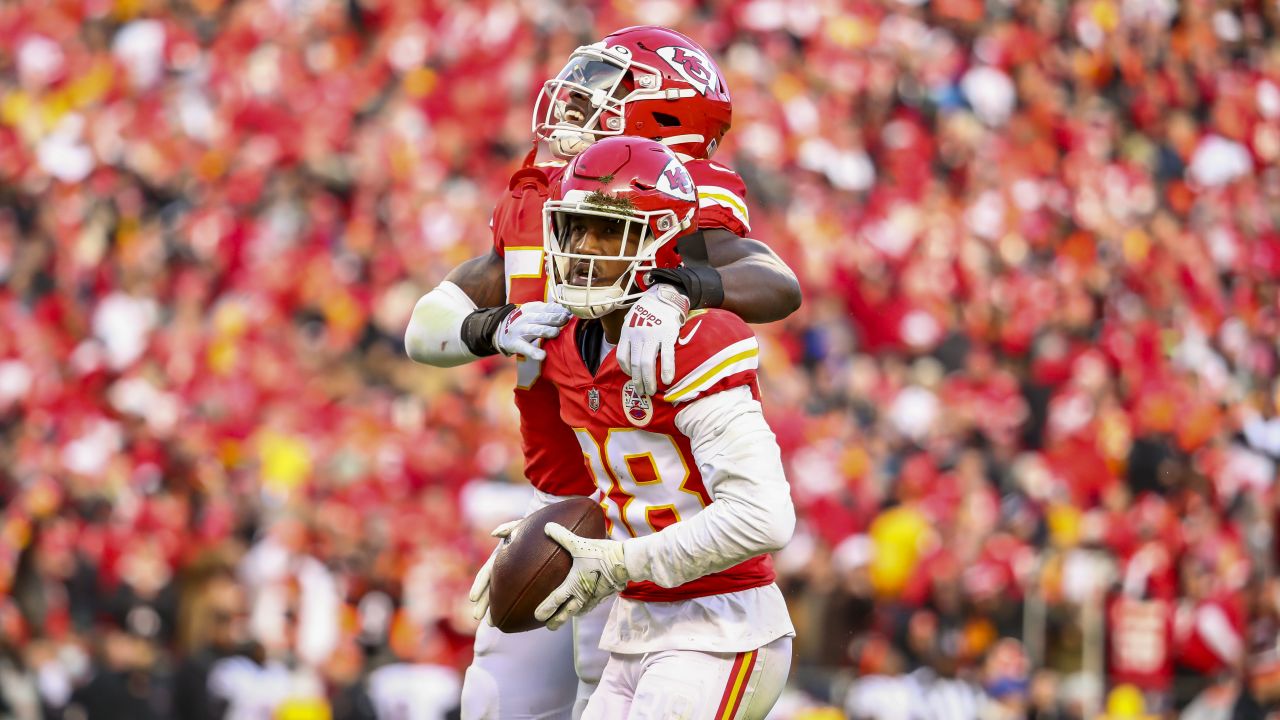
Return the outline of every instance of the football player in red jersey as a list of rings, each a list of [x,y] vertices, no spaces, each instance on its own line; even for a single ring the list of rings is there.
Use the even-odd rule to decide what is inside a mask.
[[[732,170],[707,160],[728,130],[732,108],[722,75],[703,49],[683,35],[662,28],[642,27],[618,31],[597,44],[576,50],[558,77],[545,83],[533,120],[538,142],[500,199],[492,220],[494,250],[460,265],[418,303],[406,334],[406,348],[414,360],[446,368],[499,352],[519,357],[517,393],[527,477],[535,487],[534,509],[563,497],[593,493],[594,485],[578,460],[575,436],[560,420],[556,389],[538,379],[542,351],[536,343],[557,333],[569,317],[561,307],[548,305],[541,232],[542,205],[569,157],[601,137],[622,134],[659,138],[684,160],[699,187],[701,232],[681,238],[685,265],[663,269],[630,312],[647,319],[625,330],[620,341],[619,360],[650,395],[656,392],[658,369],[666,383],[675,378],[677,332],[691,310],[720,306],[752,322],[769,322],[789,315],[800,304],[796,277],[764,244],[744,238],[751,232],[743,182]],[[463,718],[565,718],[576,694],[571,633],[540,631],[508,636],[483,623],[477,632],[475,661],[467,673],[463,696]],[[583,698],[605,664],[588,629],[582,630],[577,670],[585,683]],[[472,595],[482,615],[487,593],[488,564],[478,576]],[[513,524],[494,530],[501,537]]]
[[[625,326],[647,322],[647,316],[627,312],[663,268],[678,267],[677,239],[697,229],[699,206],[695,183],[675,154],[661,143],[623,136],[597,142],[571,161],[544,208],[544,237],[553,299],[576,317],[543,346],[542,376],[558,389],[561,419],[572,429],[606,511],[611,540],[584,539],[551,522],[545,532],[574,556],[569,577],[538,608],[534,615],[554,629],[618,593],[599,642],[610,655],[599,684],[584,711],[583,718],[764,718],[781,692],[788,672],[794,631],[768,555],[789,541],[796,520],[776,440],[762,414],[756,378],[759,348],[755,337],[740,317],[718,309],[691,314],[677,342],[676,377],[649,396],[622,369],[614,352]]]

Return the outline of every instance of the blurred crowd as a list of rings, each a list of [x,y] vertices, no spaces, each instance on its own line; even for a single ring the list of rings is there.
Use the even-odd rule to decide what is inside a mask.
[[[760,327],[765,407],[781,440],[801,524],[777,565],[799,632],[791,685],[777,718],[1263,718],[1280,703],[1280,496],[1274,484],[1280,451],[1280,6],[1259,0],[903,0],[554,2],[550,0],[17,0],[0,6],[0,719],[450,718],[475,628],[464,593],[492,543],[486,532],[525,505],[509,363],[499,358],[448,371],[416,366],[403,356],[401,335],[414,301],[460,261],[488,251],[492,200],[529,146],[533,95],[575,47],[628,24],[668,24],[702,42],[720,62],[734,97],[734,127],[716,157],[747,179],[753,229],[799,272],[806,305],[787,321]]]

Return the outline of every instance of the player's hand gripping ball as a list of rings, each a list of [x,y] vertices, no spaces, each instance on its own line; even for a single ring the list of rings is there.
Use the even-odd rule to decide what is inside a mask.
[[[568,551],[545,534],[546,523],[555,522],[579,536],[596,539],[606,538],[604,513],[598,503],[588,498],[573,498],[544,507],[525,518],[502,542],[493,559],[489,591],[490,622],[501,631],[511,633],[530,631],[543,626],[544,622],[535,619],[534,611],[568,576],[574,560]]]

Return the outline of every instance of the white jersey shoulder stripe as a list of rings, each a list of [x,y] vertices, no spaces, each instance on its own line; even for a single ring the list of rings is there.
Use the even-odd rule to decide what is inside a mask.
[[[507,296],[510,297],[512,279],[534,279],[542,277],[544,270],[544,263],[543,248],[539,246],[511,246],[504,249],[504,265]]]
[[[690,401],[720,380],[733,374],[758,367],[759,346],[756,337],[749,337],[729,345],[702,363],[678,382],[668,388],[663,397],[667,402],[676,403]]]

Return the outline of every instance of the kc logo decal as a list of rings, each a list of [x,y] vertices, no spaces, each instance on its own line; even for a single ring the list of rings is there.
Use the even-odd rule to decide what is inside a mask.
[[[697,201],[695,186],[687,170],[679,160],[672,157],[660,176],[657,183],[657,189],[661,192],[688,201]]]
[[[705,95],[710,91],[719,92],[716,73],[712,69],[712,65],[708,59],[700,53],[683,47],[673,46],[668,46],[657,49],[657,54],[669,63],[681,76],[698,90],[701,94]]]

